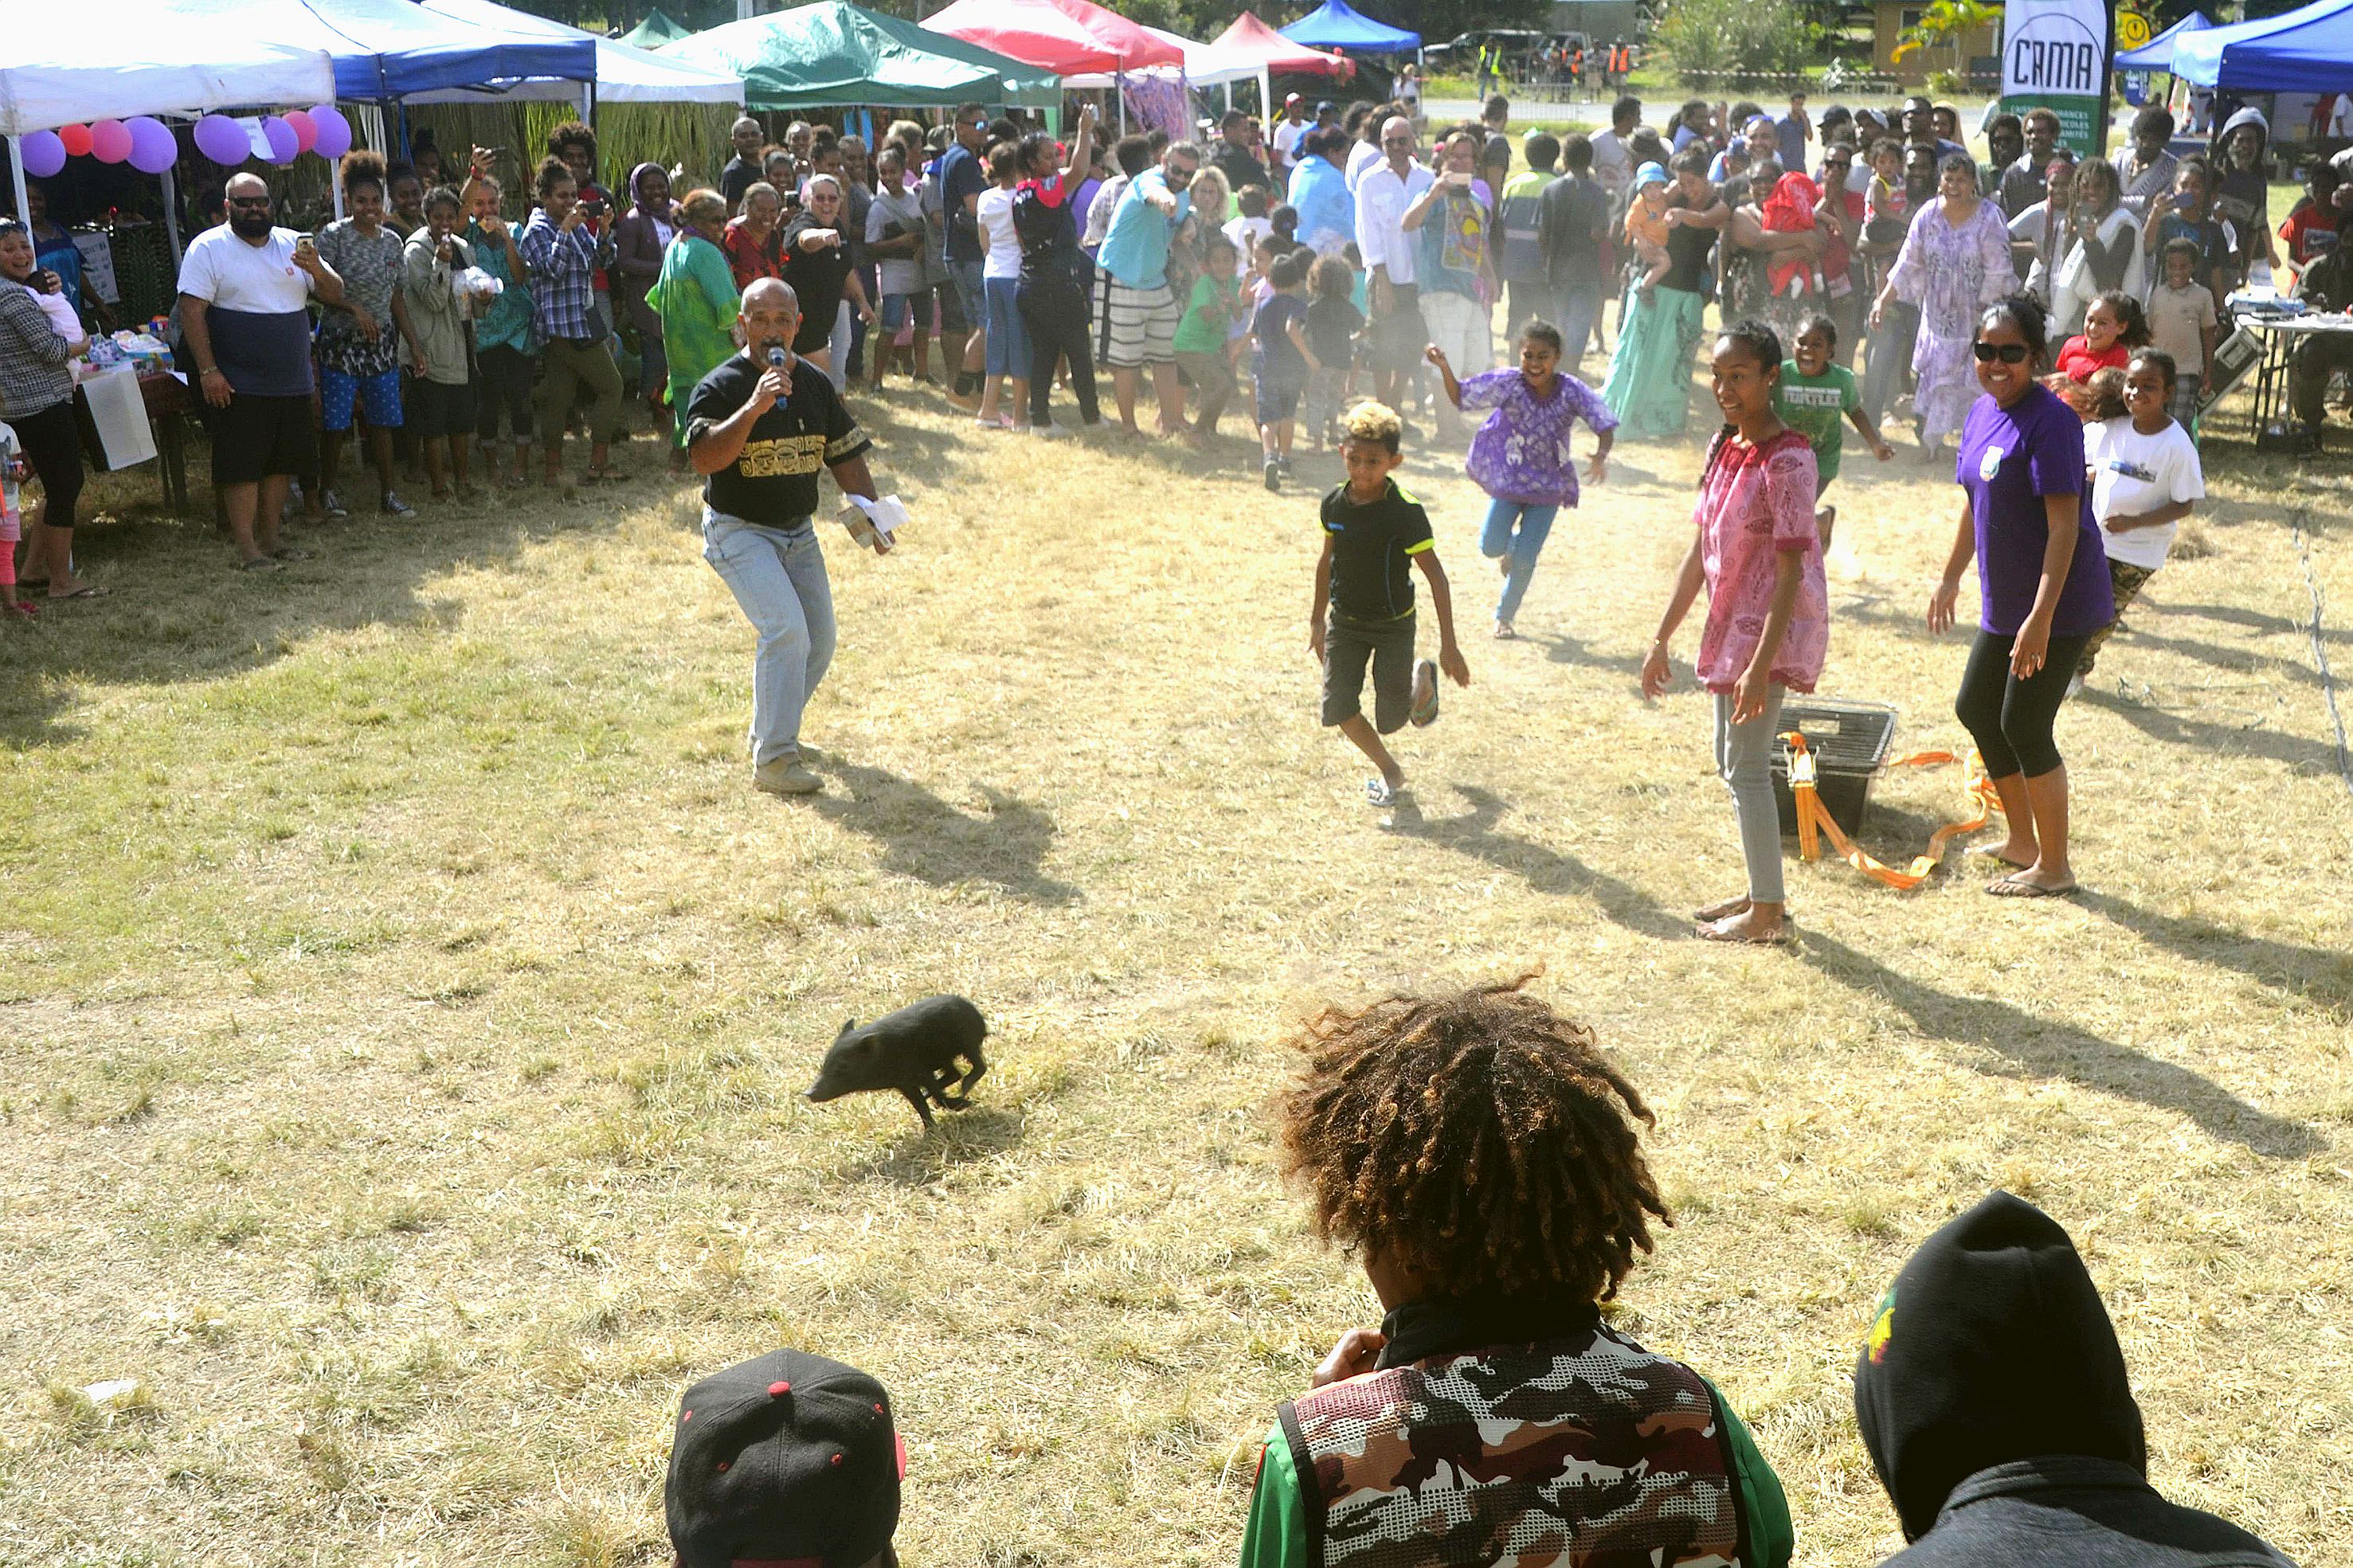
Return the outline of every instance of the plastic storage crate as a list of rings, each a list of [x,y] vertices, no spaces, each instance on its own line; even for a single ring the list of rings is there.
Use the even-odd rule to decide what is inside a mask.
[[[1859,833],[1873,779],[1889,756],[1897,712],[1887,705],[1824,700],[1784,703],[1779,729],[1801,732],[1815,761],[1817,795],[1832,820],[1851,837]],[[1772,783],[1782,833],[1794,836],[1798,830],[1795,799],[1788,782],[1789,752],[1787,742],[1776,739],[1772,759]]]

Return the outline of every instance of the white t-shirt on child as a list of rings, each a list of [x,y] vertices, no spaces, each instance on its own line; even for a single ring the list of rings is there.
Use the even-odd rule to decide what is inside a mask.
[[[2176,522],[2112,532],[2106,525],[2111,517],[2142,515],[2171,503],[2203,499],[2202,471],[2196,446],[2179,421],[2169,420],[2163,429],[2150,436],[2137,431],[2128,415],[2096,423],[2086,429],[2086,460],[2094,474],[2094,510],[2102,526],[2104,548],[2111,559],[2152,571],[2163,566],[2177,531]]]

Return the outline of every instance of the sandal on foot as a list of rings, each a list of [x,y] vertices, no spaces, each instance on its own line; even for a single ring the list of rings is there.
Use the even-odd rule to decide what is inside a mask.
[[[1789,926],[1786,921],[1770,933],[1763,935],[1754,935],[1726,931],[1711,923],[1702,923],[1697,928],[1697,934],[1701,940],[1736,944],[1756,945],[1787,945],[1791,940]]]
[[[2030,868],[2033,862],[2019,863],[1999,853],[1999,847],[1991,846],[1971,847],[1966,853],[1968,858],[1979,860],[1996,862],[2017,870],[2024,870]]]
[[[103,597],[108,595],[111,590],[91,584],[84,584],[79,587],[64,594],[50,593],[47,596],[48,602],[62,602],[71,600]]]
[[[257,572],[260,571],[276,572],[283,569],[281,563],[269,555],[259,555],[242,562],[238,569],[247,572]]]
[[[1511,621],[1497,621],[1494,626],[1493,636],[1496,640],[1515,640],[1517,634]]]
[[[1377,776],[1366,780],[1365,788],[1367,803],[1377,808],[1387,808],[1394,805],[1400,792],[1399,786],[1392,786],[1386,780]]]
[[[272,558],[280,562],[292,561],[307,561],[314,558],[314,552],[299,547],[290,546],[282,546],[269,552]]]
[[[2024,899],[2042,899],[2072,896],[2078,891],[2078,885],[2072,882],[2061,887],[2047,887],[2027,881],[2017,875],[1999,879],[1986,886],[1985,891],[1991,896]]]
[[[1725,900],[1694,911],[1693,917],[1695,921],[1706,924],[1746,911],[1750,906],[1751,900],[1744,895]]]
[[[0,610],[22,618],[32,619],[37,616],[37,605],[29,599],[7,601],[0,604]]]

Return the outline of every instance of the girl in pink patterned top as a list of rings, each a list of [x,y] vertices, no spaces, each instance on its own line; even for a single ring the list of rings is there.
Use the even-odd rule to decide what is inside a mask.
[[[1770,759],[1786,690],[1813,690],[1827,647],[1827,595],[1815,512],[1816,463],[1805,436],[1786,426],[1772,411],[1782,349],[1776,333],[1759,322],[1745,321],[1725,330],[1714,347],[1712,387],[1728,425],[1710,448],[1694,517],[1695,535],[1641,674],[1644,695],[1655,698],[1671,680],[1668,643],[1704,585],[1709,595],[1695,674],[1715,696],[1716,763],[1733,796],[1748,879],[1747,893],[1698,910],[1699,934],[1709,940],[1776,943],[1788,941],[1778,819],[1770,784]]]

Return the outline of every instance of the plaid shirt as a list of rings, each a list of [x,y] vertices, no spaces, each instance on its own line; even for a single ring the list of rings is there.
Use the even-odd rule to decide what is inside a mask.
[[[528,271],[537,327],[543,338],[575,341],[599,339],[602,335],[596,322],[593,279],[600,259],[610,259],[586,220],[567,235],[549,220],[544,208],[533,210],[518,242],[518,250]]]
[[[0,411],[22,417],[41,411],[73,396],[73,382],[67,367],[67,340],[59,336],[26,286],[0,279]]]

